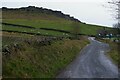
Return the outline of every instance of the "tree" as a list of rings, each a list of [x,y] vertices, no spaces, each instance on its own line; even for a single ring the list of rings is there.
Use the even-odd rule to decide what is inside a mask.
[[[120,28],[119,23],[120,25],[120,0],[112,0],[108,2],[112,7],[112,9],[115,13],[115,15],[114,16],[117,21],[118,21],[117,26],[115,25],[113,26],[115,27],[117,28]]]
[[[72,27],[71,25],[72,29],[71,32],[73,37],[76,39],[80,38],[79,37],[80,30],[80,26],[79,22],[72,22]]]
[[[116,28],[114,29],[115,33],[120,34],[120,23],[115,23],[114,25],[113,23],[113,28]]]
[[[117,23],[113,24],[113,27],[116,28],[120,28],[120,23]]]
[[[115,13],[114,18],[115,16],[115,18],[118,22],[115,24],[113,24],[113,27],[117,29],[114,30],[118,32],[119,35],[120,33],[120,0],[110,0],[112,1],[108,2],[111,6],[112,4],[112,8]]]

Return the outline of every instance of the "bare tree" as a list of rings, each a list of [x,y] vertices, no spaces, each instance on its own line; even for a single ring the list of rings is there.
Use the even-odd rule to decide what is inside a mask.
[[[115,28],[115,30],[114,31],[118,33],[116,34],[120,34],[120,0],[112,0],[108,2],[112,7],[110,8],[114,11],[111,13],[114,13],[114,17],[117,21],[117,23],[113,24],[113,28]]]
[[[120,23],[115,23],[117,24],[113,24],[114,29],[114,33],[120,34]]]
[[[120,23],[117,23],[113,24],[113,27],[116,28],[120,28]]]
[[[111,7],[115,13],[114,16],[116,20],[117,18],[118,23],[117,22],[117,28],[120,28],[119,24],[118,26],[119,23],[120,25],[120,0],[112,0],[108,2],[112,7]],[[116,27],[116,25],[112,26],[115,27]]]
[[[72,26],[71,24],[72,28],[71,32],[73,37],[77,39],[79,38],[80,28],[80,24],[77,22],[72,22]]]

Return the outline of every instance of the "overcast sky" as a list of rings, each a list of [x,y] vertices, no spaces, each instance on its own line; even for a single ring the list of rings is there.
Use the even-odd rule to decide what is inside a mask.
[[[94,24],[108,26],[112,26],[116,21],[114,20],[112,14],[111,16],[112,12],[108,9],[110,8],[106,8],[102,5],[106,5],[104,6],[108,5],[107,2],[107,1],[111,1],[109,0],[2,0],[2,5],[0,5],[0,7],[18,8],[20,7],[35,6],[47,8],[55,10],[61,11],[66,14],[71,14],[69,15],[73,16],[83,22],[89,23],[90,24]]]

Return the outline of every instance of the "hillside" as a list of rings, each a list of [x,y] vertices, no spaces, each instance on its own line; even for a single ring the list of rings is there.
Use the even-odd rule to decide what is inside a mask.
[[[2,70],[2,74],[3,78],[39,78],[55,78],[60,72],[62,70],[69,64],[73,61],[78,54],[86,45],[90,43],[87,36],[95,36],[98,34],[99,30],[102,30],[106,28],[107,30],[111,30],[113,28],[109,28],[102,26],[93,25],[84,23],[75,18],[65,14],[60,11],[55,11],[48,9],[35,7],[33,6],[28,6],[30,7],[14,8],[7,8],[3,7],[2,10],[2,22],[0,22],[1,25],[2,23],[2,36],[1,34],[2,40],[2,60],[3,64],[2,65],[3,69]],[[79,38],[75,38],[72,36],[76,36],[76,33]]]
[[[40,7],[41,8],[33,6],[27,6],[29,7],[15,8],[8,8],[4,7],[2,8],[3,14],[3,19],[9,19],[13,18],[11,19],[18,17],[16,18],[23,19],[46,19],[50,20],[63,19],[75,21],[80,22],[79,20],[75,18],[70,16],[71,15],[64,14],[60,11],[53,11],[53,10]],[[7,14],[8,12],[12,13],[8,15]],[[19,13],[19,14],[15,14],[13,13]],[[20,13],[22,15],[19,15]],[[14,15],[10,15],[13,14],[14,14]],[[5,14],[4,12],[5,10]]]
[[[3,7],[2,10],[2,18],[3,22],[1,23],[5,23],[12,24],[10,25],[3,24],[3,31],[12,31],[27,33],[31,33],[36,34],[54,36],[68,36],[68,37],[72,35],[69,33],[72,33],[75,27],[74,23],[77,23],[79,26],[79,34],[92,35],[96,35],[98,30],[103,29],[103,26],[92,25],[83,23],[77,19],[73,17],[69,16],[71,15],[64,14],[60,11],[54,11],[50,9],[43,8],[41,7],[42,8],[31,6],[27,7],[17,8],[7,8]],[[29,27],[34,27],[32,28],[27,28]],[[21,27],[21,26],[25,26],[26,27]],[[17,26],[12,26],[15,25]]]

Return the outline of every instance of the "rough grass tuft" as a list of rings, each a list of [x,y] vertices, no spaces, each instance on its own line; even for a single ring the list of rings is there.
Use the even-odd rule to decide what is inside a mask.
[[[5,37],[2,38],[6,41],[10,40],[8,41],[10,42],[11,40],[11,45],[9,48],[11,50],[10,53],[11,54],[4,55],[4,52],[3,55],[3,78],[8,77],[8,78],[12,77],[21,78],[31,78],[29,77],[36,78],[48,78],[55,77],[60,70],[61,70],[70,63],[84,46],[89,43],[87,39],[83,38],[80,40],[75,40],[65,39],[61,40],[51,41],[50,45],[47,45],[41,46],[37,44],[34,44],[34,43],[36,40],[37,39],[33,39],[34,41],[29,44],[23,41],[16,43],[21,48],[17,48],[17,51],[15,50],[16,48],[13,46],[12,45],[13,44],[16,42],[15,39],[18,39],[14,37],[14,42],[12,42],[12,36],[8,38],[6,38],[7,40],[4,39]],[[30,39],[28,38],[27,38],[28,40]]]

